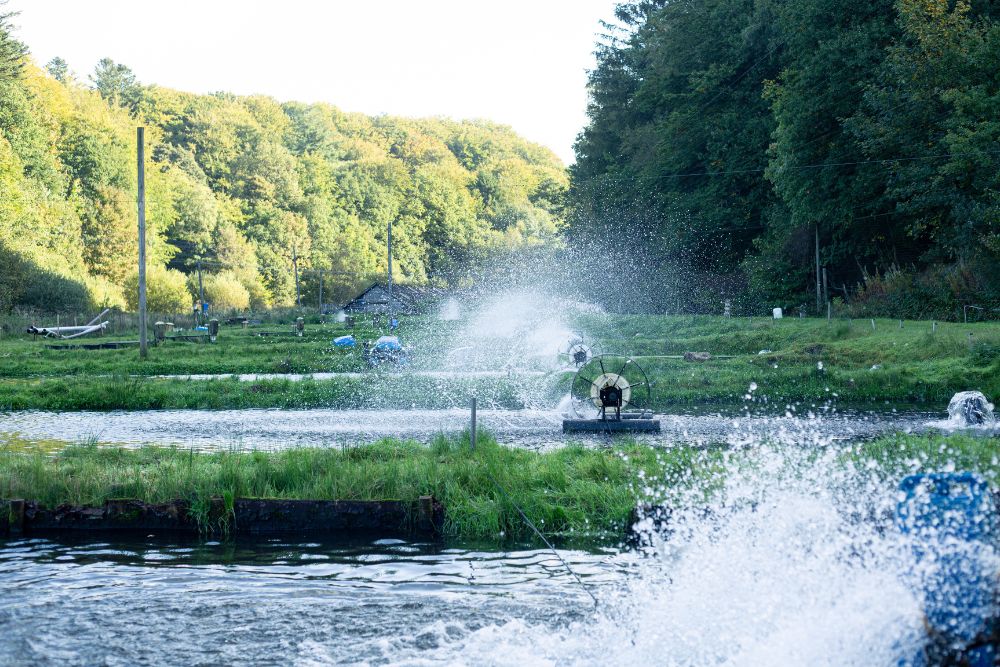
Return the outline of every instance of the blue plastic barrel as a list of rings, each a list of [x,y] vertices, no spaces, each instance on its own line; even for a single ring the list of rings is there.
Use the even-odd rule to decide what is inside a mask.
[[[925,617],[931,641],[928,651],[949,654],[961,654],[965,664],[975,667],[993,665],[998,650],[988,639],[996,628],[997,619],[996,598],[998,573],[990,569],[992,561],[984,558],[1000,524],[996,505],[987,482],[971,472],[910,475],[903,479],[899,487],[901,497],[896,508],[896,523],[901,532],[914,538],[913,549],[916,562],[915,580],[923,592]],[[927,657],[922,657],[908,664],[928,664]]]

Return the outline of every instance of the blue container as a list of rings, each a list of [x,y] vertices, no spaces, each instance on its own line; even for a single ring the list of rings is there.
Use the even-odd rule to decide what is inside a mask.
[[[397,336],[381,336],[375,343],[372,349],[376,352],[400,352],[403,348]]]
[[[354,347],[356,343],[355,338],[351,335],[347,335],[338,337],[333,340],[333,346],[340,348],[350,348]]]
[[[998,573],[991,571],[983,555],[999,524],[997,509],[988,484],[973,472],[921,474],[908,476],[899,485],[901,496],[896,509],[896,523],[901,532],[915,538],[913,548],[917,564],[915,578],[924,595],[924,611],[932,644],[928,651],[962,652],[967,665],[994,665],[997,647],[982,643],[997,623],[995,600]],[[927,664],[928,658],[923,656],[910,664]]]

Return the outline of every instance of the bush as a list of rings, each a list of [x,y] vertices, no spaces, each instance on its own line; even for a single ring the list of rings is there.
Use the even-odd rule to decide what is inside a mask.
[[[193,302],[191,295],[187,288],[185,275],[178,271],[159,266],[148,267],[146,272],[147,294],[147,311],[157,313],[163,313],[190,312]],[[127,281],[125,288],[126,302],[129,309],[134,311],[138,309],[138,273],[133,273]]]
[[[227,310],[245,310],[249,308],[251,303],[251,294],[232,271],[223,271],[217,274],[203,276],[203,287],[206,300],[214,310],[220,311]]]
[[[4,243],[0,243],[0,312],[7,312],[16,307],[35,309],[44,312],[64,312],[88,310],[92,304],[91,294],[84,281],[41,266],[34,260],[6,247]]]
[[[973,311],[969,319],[993,312],[1000,304],[1000,296],[988,265],[972,262],[960,262],[950,265],[936,265],[921,272],[907,271],[897,268],[867,276],[855,295],[848,311],[854,317],[883,317],[917,319],[961,320],[963,316],[962,304],[973,304],[983,307],[984,311]]]

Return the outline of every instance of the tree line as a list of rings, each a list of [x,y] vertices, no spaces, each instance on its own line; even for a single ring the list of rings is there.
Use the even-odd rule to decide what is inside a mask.
[[[620,4],[597,50],[598,65],[590,74],[589,124],[576,141],[577,162],[572,168],[570,238],[618,236],[654,254],[651,266],[704,278],[689,282],[711,292],[708,301],[729,297],[750,305],[814,305],[816,279],[826,270],[825,294],[859,308],[901,315],[954,314],[957,303],[1000,303],[1000,4],[987,0],[631,0]],[[820,272],[814,266],[818,238]]]
[[[281,103],[266,96],[197,95],[141,83],[128,67],[105,58],[84,81],[60,57],[39,68],[13,34],[10,14],[0,16],[0,309],[80,310],[101,306],[134,307],[137,260],[135,126],[146,126],[146,180],[150,308],[169,312],[187,309],[198,294],[198,266],[206,300],[220,307],[257,308],[294,304],[296,265],[302,291],[314,305],[322,273],[325,302],[337,302],[368,281],[385,276],[387,223],[393,222],[394,278],[406,282],[451,285],[466,283],[477,267],[493,254],[552,242],[564,226],[568,174],[554,153],[515,134],[510,128],[485,121],[454,121],[442,118],[414,119],[348,113],[328,104]]]

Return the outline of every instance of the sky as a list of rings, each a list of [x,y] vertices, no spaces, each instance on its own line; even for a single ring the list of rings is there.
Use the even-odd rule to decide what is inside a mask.
[[[142,82],[198,93],[228,91],[240,94],[267,94],[281,101],[329,102],[346,111],[419,117],[483,118],[509,125],[528,139],[550,147],[566,164],[573,161],[572,142],[586,123],[586,71],[594,66],[593,52],[601,20],[612,20],[615,0],[445,0],[364,2],[356,0],[10,0],[4,9],[21,13],[13,19],[19,40],[25,42],[40,65],[59,55],[84,82],[98,61],[105,56],[130,67]]]

